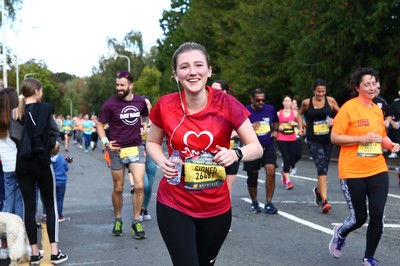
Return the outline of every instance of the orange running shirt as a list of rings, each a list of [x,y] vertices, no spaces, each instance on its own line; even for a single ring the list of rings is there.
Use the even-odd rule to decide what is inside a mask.
[[[364,135],[375,130],[377,134],[386,137],[386,131],[384,123],[382,110],[375,104],[370,108],[366,107],[360,102],[358,98],[353,98],[345,103],[340,109],[334,120],[332,132],[342,135],[355,136]],[[339,179],[354,178],[365,178],[388,170],[385,159],[382,153],[375,156],[364,156],[359,155],[359,144],[348,146],[341,146],[338,165]]]

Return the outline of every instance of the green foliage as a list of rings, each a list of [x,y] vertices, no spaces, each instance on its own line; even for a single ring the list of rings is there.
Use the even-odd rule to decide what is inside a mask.
[[[35,60],[31,60],[19,66],[19,85],[23,81],[24,77],[34,78],[38,80],[42,83],[44,95],[42,100],[53,104],[57,110],[61,105],[61,93],[57,86],[57,78],[47,67],[43,62],[36,62]],[[10,87],[17,87],[16,80],[16,70],[14,66],[9,73],[8,77],[8,81]]]
[[[162,73],[164,83],[172,73],[168,68],[173,53],[180,44],[186,41],[194,41],[205,45],[211,57],[214,79],[226,79],[236,92],[239,99],[244,103],[248,102],[249,91],[256,87],[264,88],[270,102],[280,104],[283,94],[297,95],[304,98],[311,96],[310,86],[315,78],[325,78],[329,85],[329,94],[335,97],[341,104],[348,98],[346,89],[349,74],[357,68],[363,66],[369,66],[377,69],[380,73],[383,96],[397,94],[400,71],[399,66],[400,48],[397,44],[399,40],[399,21],[400,9],[398,0],[362,1],[329,0],[317,1],[301,0],[259,1],[219,0],[209,1],[194,0],[190,1],[172,1],[171,11],[165,12],[161,24],[164,28],[165,38],[160,44],[156,64]]]
[[[151,67],[146,66],[140,76],[140,77],[134,85],[134,93],[136,93],[142,95],[146,95],[150,96],[153,100],[153,101],[157,100],[160,95],[160,88],[161,72],[157,70],[157,68],[153,67],[155,66]]]
[[[158,40],[157,47],[152,47],[148,52],[144,51],[142,33],[134,31],[128,32],[121,42],[113,38],[108,39],[109,54],[127,56],[135,80],[134,89],[135,93],[149,95],[155,100],[162,95],[176,90],[176,85],[172,78],[171,60],[175,50],[184,42],[193,41],[204,45],[210,55],[213,74],[210,80],[225,79],[235,91],[237,97],[242,103],[247,104],[250,91],[257,87],[265,89],[267,101],[279,107],[283,95],[297,95],[304,99],[311,95],[311,85],[314,79],[322,78],[328,81],[328,94],[334,96],[341,105],[348,97],[346,88],[350,73],[359,67],[369,66],[379,70],[381,81],[381,95],[391,102],[396,97],[400,84],[400,21],[400,0],[367,0],[363,1],[331,0],[310,1],[306,0],[270,0],[266,1],[216,0],[211,1],[195,0],[171,0],[171,9],[163,12],[160,26],[164,33],[164,37]],[[73,113],[98,112],[105,100],[115,93],[115,76],[117,72],[128,69],[126,57],[104,56],[99,59],[99,66],[93,70],[93,75],[85,80],[63,73],[51,74],[44,63],[29,62],[20,67],[20,78],[27,73],[37,73],[34,77],[44,82],[46,99],[53,102],[64,114],[69,113],[69,98],[73,103]],[[11,70],[9,81],[15,80],[15,70]]]

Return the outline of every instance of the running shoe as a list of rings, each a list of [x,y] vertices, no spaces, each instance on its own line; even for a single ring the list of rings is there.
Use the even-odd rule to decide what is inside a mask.
[[[68,256],[67,255],[63,253],[59,250],[57,255],[53,255],[52,253],[51,258],[51,262],[54,264],[59,264],[64,262],[68,260]]]
[[[66,219],[62,216],[59,216],[58,218],[58,222],[64,222],[65,220]]]
[[[123,234],[123,221],[121,220],[115,220],[114,227],[112,232],[113,236],[122,236]]]
[[[291,169],[290,174],[291,175],[296,175],[297,173],[297,167],[295,167]]]
[[[144,209],[143,212],[143,214],[141,216],[144,222],[145,221],[149,221],[151,220],[151,216],[147,210],[148,209]]]
[[[364,258],[362,261],[362,265],[365,266],[378,266],[377,262],[379,261],[373,258]]]
[[[329,244],[329,249],[330,253],[333,257],[337,259],[341,257],[342,255],[342,249],[345,245],[345,238],[340,237],[338,233],[339,229],[341,228],[342,224],[338,224],[337,226],[336,224],[333,230],[333,235],[331,240]],[[364,264],[367,265],[369,264]]]
[[[134,235],[136,239],[142,239],[146,237],[145,233],[142,226],[140,222],[134,222],[133,221],[131,230]]]
[[[287,180],[284,174],[283,169],[280,174],[281,174],[281,180],[283,185],[286,186],[287,184]]]
[[[324,203],[322,203],[322,213],[328,213],[330,211],[331,207],[331,206],[328,202],[326,199]]]
[[[146,209],[142,209],[141,211],[140,218],[139,218],[141,222],[143,221],[147,221],[151,220],[151,216],[152,215],[148,214],[148,210]]]
[[[269,214],[276,214],[278,211],[277,207],[276,209],[275,206],[271,203],[273,202],[268,202],[265,204],[264,213]]]
[[[294,188],[294,186],[290,180],[286,182],[286,190],[290,190]]]
[[[257,202],[253,202],[251,206],[251,212],[255,214],[257,213],[261,213],[261,208],[259,207],[259,203]]]
[[[322,205],[322,199],[320,194],[317,189],[317,187],[315,187],[313,188],[314,200],[315,206],[319,206]]]
[[[130,193],[133,194],[134,194],[135,189],[134,185],[131,185],[130,188]]]

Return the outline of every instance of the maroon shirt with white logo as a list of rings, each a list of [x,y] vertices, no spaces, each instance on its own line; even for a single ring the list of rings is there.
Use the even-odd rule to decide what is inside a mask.
[[[100,111],[98,122],[109,125],[107,132],[108,139],[111,141],[115,140],[119,144],[121,148],[143,145],[140,134],[141,122],[141,117],[148,117],[148,110],[144,98],[139,95],[135,94],[132,100],[128,101],[121,100],[118,96],[113,96],[106,100]]]

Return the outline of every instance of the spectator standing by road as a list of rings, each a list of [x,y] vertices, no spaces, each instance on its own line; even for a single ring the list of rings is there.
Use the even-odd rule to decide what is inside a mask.
[[[61,222],[65,220],[63,214],[63,210],[65,194],[66,190],[67,178],[67,173],[69,169],[68,164],[66,160],[63,156],[59,154],[60,144],[56,142],[56,147],[50,151],[51,157],[51,161],[56,181],[56,195],[57,203],[58,217],[58,221]]]
[[[196,43],[184,43],[175,51],[172,61],[173,76],[176,81],[179,92],[162,96],[154,107],[150,115],[152,123],[147,140],[147,149],[151,157],[160,168],[165,178],[161,179],[157,195],[157,217],[159,228],[174,265],[178,266],[197,265],[214,265],[221,247],[228,233],[232,219],[230,193],[225,180],[225,168],[237,161],[244,160],[253,160],[261,156],[261,148],[247,118],[249,114],[235,98],[220,91],[215,90],[205,85],[212,72],[209,57],[204,47]],[[169,154],[179,152],[180,156],[185,162],[182,172],[182,178],[178,184],[174,185],[167,182],[179,173],[174,163],[165,156],[162,145],[165,134],[167,137]],[[229,148],[232,129],[237,132],[244,145],[241,149],[234,150]],[[204,178],[196,180],[196,176]]]
[[[15,170],[17,149],[16,144],[10,137],[9,130],[14,108],[18,107],[18,95],[14,88],[0,88],[0,187],[1,201],[3,201],[4,205],[0,204],[0,211],[12,213],[18,215],[23,219],[23,205],[21,193],[17,179]],[[0,259],[7,259],[9,256],[9,252],[6,235],[0,235],[1,240]]]
[[[372,68],[360,68],[352,75],[350,86],[353,98],[346,102],[340,109],[334,120],[331,137],[333,143],[341,146],[338,165],[340,185],[348,205],[350,215],[342,223],[335,226],[333,236],[329,246],[330,252],[334,258],[341,258],[346,237],[353,231],[361,227],[366,221],[369,214],[369,222],[366,236],[367,240],[362,266],[377,266],[377,261],[374,256],[383,232],[383,225],[384,211],[389,188],[389,180],[388,169],[382,151],[382,147],[395,152],[399,152],[399,144],[393,142],[387,137],[383,114],[377,105],[372,102],[376,85],[377,74]],[[365,200],[368,199],[368,206]]]
[[[273,205],[272,200],[275,188],[275,172],[277,165],[276,163],[277,159],[274,144],[274,140],[278,135],[278,119],[276,110],[274,106],[269,104],[265,104],[265,94],[262,89],[256,88],[251,92],[251,104],[245,107],[250,113],[249,118],[254,130],[263,149],[263,155],[261,158],[248,162],[244,162],[244,171],[246,171],[248,176],[247,181],[248,190],[252,201],[251,210],[254,213],[260,213],[261,211],[257,198],[258,175],[260,168],[264,168],[266,175],[265,190],[266,188],[266,202],[264,210],[265,214],[276,214],[279,210]]]
[[[16,118],[16,109],[18,106],[18,96],[16,90],[12,88],[6,88],[0,91],[1,95],[0,100],[1,104],[0,113],[0,160],[2,160],[2,166],[0,163],[0,166],[4,172],[4,206],[2,211],[16,214],[23,219],[23,203],[21,193],[16,174],[16,159],[17,149],[16,144],[10,137],[9,130],[10,124],[10,120]]]
[[[327,180],[327,174],[331,155],[334,147],[330,139],[331,128],[334,115],[339,111],[339,106],[334,98],[326,95],[327,91],[327,84],[325,80],[321,79],[315,79],[313,86],[314,95],[310,98],[304,100],[298,113],[297,118],[299,129],[299,134],[302,136],[306,136],[309,150],[317,169],[318,181],[317,187],[313,188],[315,206],[321,206],[323,213],[328,213],[332,206],[328,203]],[[306,131],[302,125],[304,124],[303,115],[306,115]]]
[[[144,147],[140,133],[141,123],[148,121],[148,110],[144,98],[132,92],[133,86],[133,76],[127,72],[118,72],[115,85],[116,94],[108,99],[102,106],[98,120],[97,126],[98,134],[102,142],[109,151],[111,172],[114,185],[112,195],[112,201],[114,209],[115,219],[113,230],[112,232],[114,236],[119,236],[123,235],[123,222],[121,216],[123,201],[123,194],[125,175],[125,167],[128,166],[130,171],[133,175],[135,186],[135,192],[132,197],[133,213],[133,220],[131,230],[137,240],[147,237],[140,222],[140,215],[143,204],[144,196],[145,153]],[[105,128],[105,124],[109,125],[106,137]]]
[[[24,97],[22,104],[20,105],[18,114],[24,126],[24,133],[21,144],[18,147],[16,169],[17,176],[24,202],[24,217],[25,225],[32,251],[31,260],[31,264],[39,264],[43,257],[39,252],[37,237],[36,210],[36,185],[38,185],[47,214],[47,229],[51,250],[51,263],[58,264],[67,261],[69,257],[58,249],[59,235],[59,224],[56,216],[57,212],[56,197],[55,193],[56,189],[55,179],[51,168],[50,153],[50,125],[54,110],[53,106],[48,103],[41,102],[43,94],[43,89],[41,84],[37,79],[29,78],[23,81],[21,85],[21,92]]]

